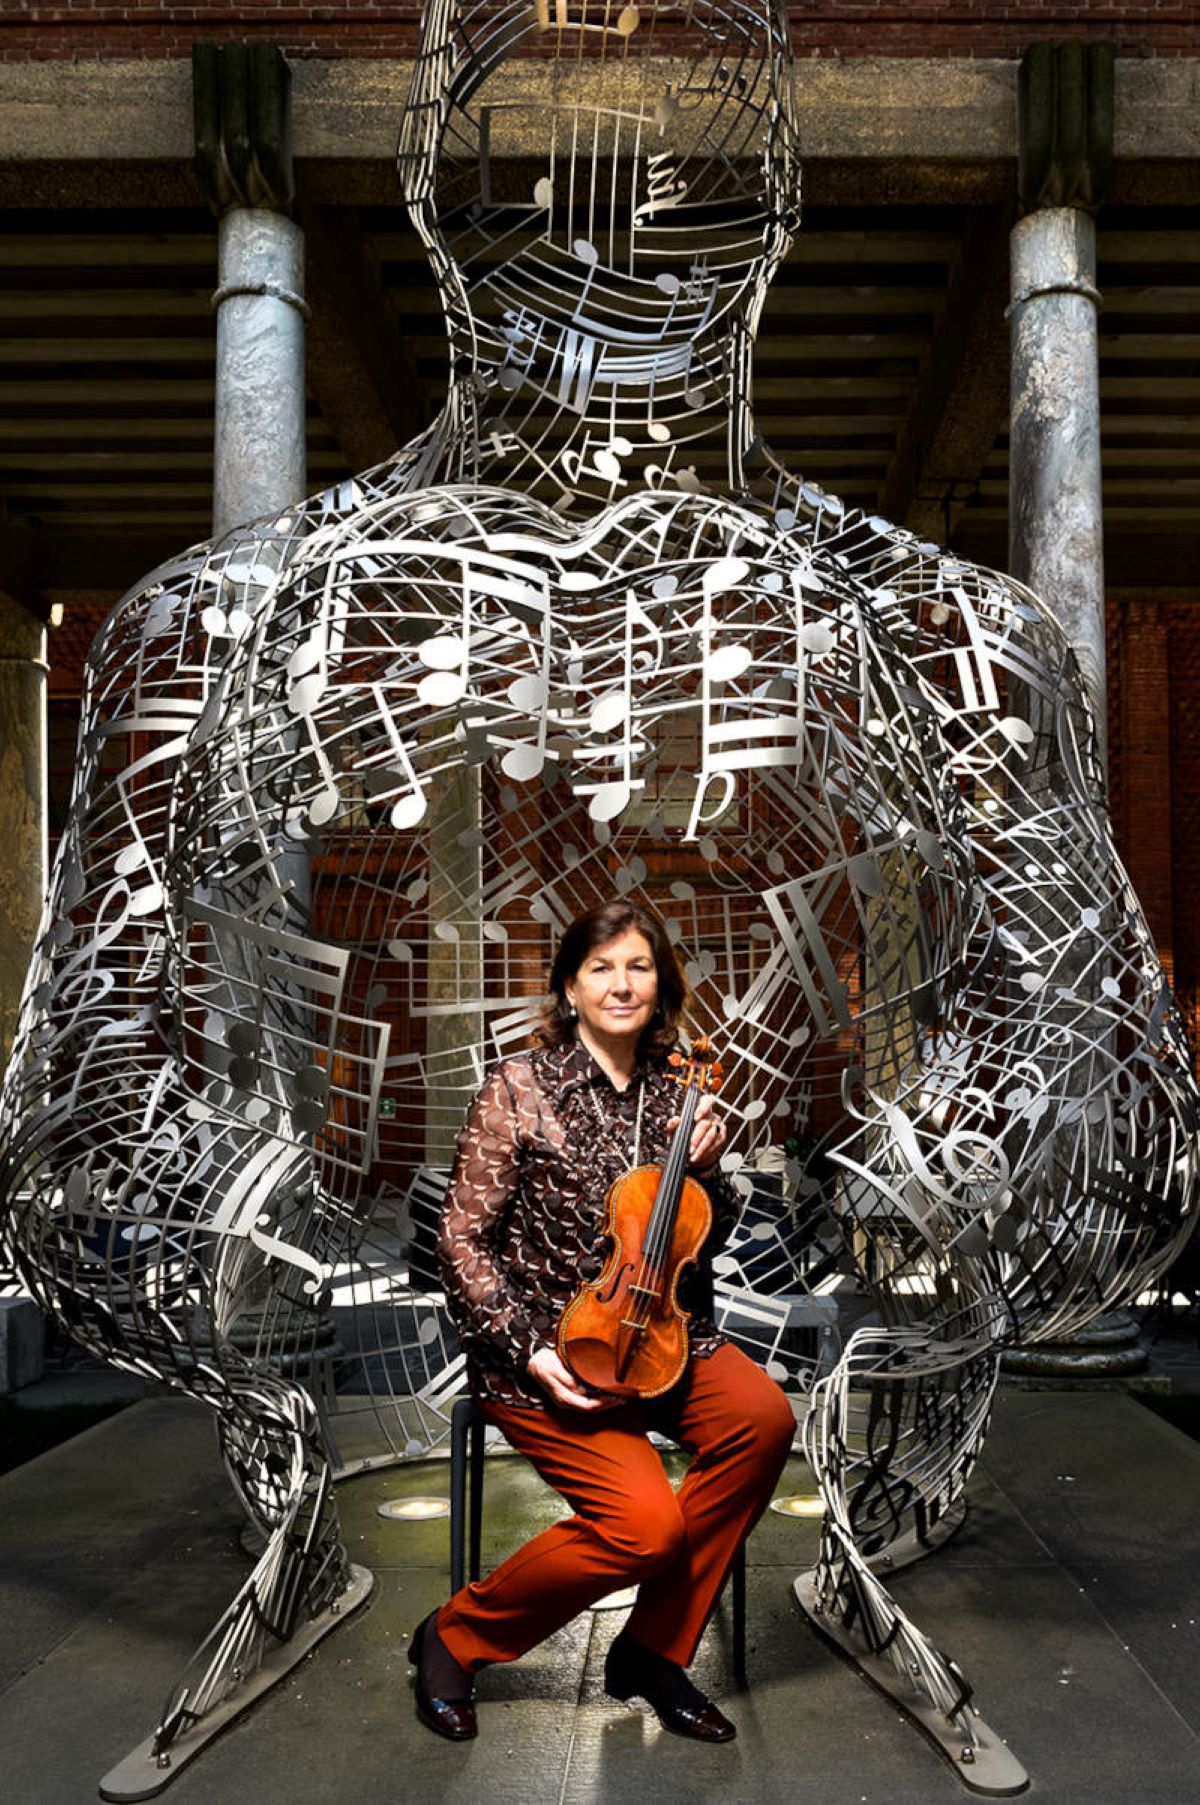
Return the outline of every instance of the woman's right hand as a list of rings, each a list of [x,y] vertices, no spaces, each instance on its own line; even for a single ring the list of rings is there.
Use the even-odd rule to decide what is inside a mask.
[[[613,1408],[624,1401],[621,1397],[602,1394],[584,1386],[570,1370],[553,1347],[543,1347],[535,1351],[528,1363],[528,1370],[555,1403],[564,1408],[583,1411],[593,1411]]]

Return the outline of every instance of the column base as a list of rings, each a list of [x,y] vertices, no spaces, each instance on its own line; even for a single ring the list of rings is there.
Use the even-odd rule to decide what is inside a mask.
[[[1104,1314],[1070,1337],[1006,1351],[1000,1361],[1002,1383],[1041,1389],[1053,1387],[1085,1389],[1099,1381],[1121,1381],[1121,1387],[1153,1391],[1170,1389],[1170,1382],[1148,1372],[1148,1353],[1140,1340],[1140,1327],[1135,1318],[1123,1311]]]

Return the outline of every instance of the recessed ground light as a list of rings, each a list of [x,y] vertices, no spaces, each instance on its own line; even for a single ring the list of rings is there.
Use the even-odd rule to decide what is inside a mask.
[[[817,1495],[791,1495],[771,1500],[770,1509],[787,1517],[818,1518],[823,1517],[825,1509],[823,1499]]]
[[[387,1500],[378,1505],[376,1513],[385,1518],[411,1521],[431,1519],[448,1516],[450,1512],[449,1500],[443,1498],[428,1496],[414,1496]]]

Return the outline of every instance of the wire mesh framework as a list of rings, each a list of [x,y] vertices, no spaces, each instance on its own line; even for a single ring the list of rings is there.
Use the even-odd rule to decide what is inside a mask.
[[[799,177],[783,12],[768,5],[435,4],[430,5],[401,142],[401,177],[441,289],[450,343],[451,394],[434,426],[383,467],[163,566],[115,609],[91,650],[76,783],[3,1095],[5,1237],[29,1290],[91,1351],[195,1395],[216,1411],[227,1465],[266,1550],[172,1692],[154,1743],[160,1755],[237,1694],[264,1655],[339,1600],[349,1581],[330,1484],[333,1463],[434,1446],[463,1376],[434,1276],[432,1233],[455,1127],[485,1067],[528,1033],[555,934],[614,889],[661,913],[695,992],[694,1026],[720,1041],[742,1224],[718,1268],[718,1317],[810,1404],[805,1441],[828,1513],[809,1606],[885,1663],[972,1758],[986,1735],[960,1675],[891,1599],[880,1576],[958,1520],[1005,1345],[1063,1334],[1140,1289],[1169,1262],[1191,1225],[1197,1093],[1164,975],[1108,831],[1092,719],[1050,604],[786,473],[754,435],[749,360],[765,289],[798,224]],[[553,60],[546,171],[518,196],[487,154],[507,61],[530,52]],[[802,1331],[804,1301],[849,1262],[873,1290],[881,1317],[822,1372]],[[690,457],[722,447],[726,482],[702,484]],[[101,767],[114,739],[128,749],[122,770]]]

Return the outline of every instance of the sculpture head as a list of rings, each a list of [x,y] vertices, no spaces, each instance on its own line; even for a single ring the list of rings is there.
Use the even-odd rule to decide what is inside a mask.
[[[426,10],[421,48],[400,142],[400,173],[413,220],[426,245],[447,308],[452,380],[471,379],[500,403],[520,390],[564,411],[611,420],[612,430],[659,442],[688,435],[689,418],[726,395],[749,345],[763,297],[798,223],[799,169],[785,13],[776,0],[731,0],[720,7],[691,0],[649,0],[622,8],[614,0],[435,0]]]

